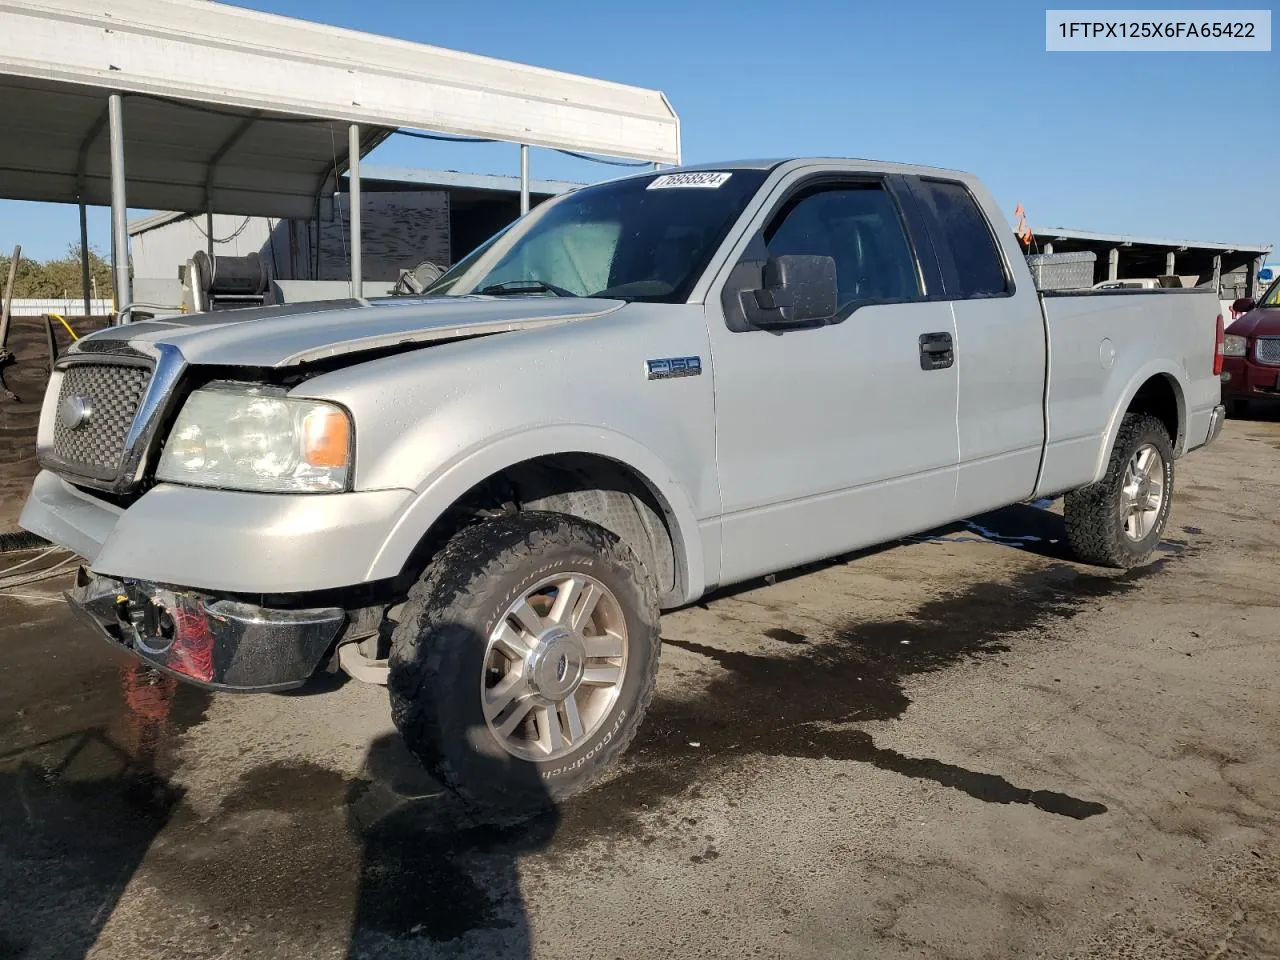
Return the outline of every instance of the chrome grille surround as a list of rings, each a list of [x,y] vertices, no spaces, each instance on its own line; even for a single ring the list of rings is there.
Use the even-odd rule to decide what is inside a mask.
[[[119,339],[89,338],[80,342],[58,361],[44,400],[37,439],[37,454],[40,465],[74,483],[115,494],[128,494],[141,484],[157,433],[176,396],[176,387],[187,365],[178,348],[167,344],[132,344]]]
[[[1255,361],[1261,364],[1280,366],[1280,337],[1270,336],[1256,338],[1255,345]]]

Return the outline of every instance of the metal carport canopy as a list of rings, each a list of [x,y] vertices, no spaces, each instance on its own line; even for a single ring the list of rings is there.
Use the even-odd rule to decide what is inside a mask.
[[[199,0],[0,0],[0,198],[98,203],[110,202],[107,127],[107,93],[123,93],[129,206],[137,208],[312,217],[315,199],[348,165],[348,126],[360,125],[360,150],[365,153],[395,128],[403,127],[666,163],[679,163],[679,121],[663,93]]]

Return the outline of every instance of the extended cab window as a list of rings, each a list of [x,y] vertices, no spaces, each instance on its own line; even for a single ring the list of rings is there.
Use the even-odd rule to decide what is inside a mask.
[[[839,304],[842,311],[854,303],[912,300],[922,294],[916,262],[895,203],[880,183],[868,183],[817,186],[799,194],[787,203],[763,234],[769,257],[800,255],[830,256],[835,261]]]
[[[968,299],[1006,295],[1010,288],[1003,261],[987,219],[966,187],[959,182],[922,179],[919,184],[924,202],[933,212],[945,261],[949,255],[951,270],[943,267],[948,299]]]

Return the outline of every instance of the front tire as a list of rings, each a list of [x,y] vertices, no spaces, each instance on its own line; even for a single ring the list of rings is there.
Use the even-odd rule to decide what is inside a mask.
[[[1167,431],[1159,420],[1147,414],[1129,413],[1124,416],[1106,473],[1101,480],[1065,495],[1064,508],[1068,540],[1077,557],[1087,563],[1124,569],[1142,565],[1151,557],[1163,534],[1171,507],[1174,475],[1173,447]]]
[[[477,805],[504,812],[531,813],[583,790],[609,767],[631,742],[653,695],[659,659],[659,611],[655,586],[627,545],[598,525],[559,513],[527,512],[466,527],[447,544],[411,591],[391,642],[389,687],[394,719],[412,752],[444,783]]]

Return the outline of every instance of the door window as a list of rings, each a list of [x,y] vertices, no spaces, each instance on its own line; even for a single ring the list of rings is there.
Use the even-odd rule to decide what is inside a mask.
[[[790,200],[763,234],[769,257],[800,255],[830,256],[835,261],[840,314],[859,304],[907,301],[921,297],[922,291],[917,264],[895,203],[881,183],[825,185],[806,190]]]
[[[1010,292],[1010,285],[999,250],[986,218],[966,187],[960,182],[924,179],[918,184],[922,187],[924,203],[931,208],[941,235],[941,246],[949,255],[951,269],[946,271],[945,279],[948,299],[967,299],[1002,296]]]

